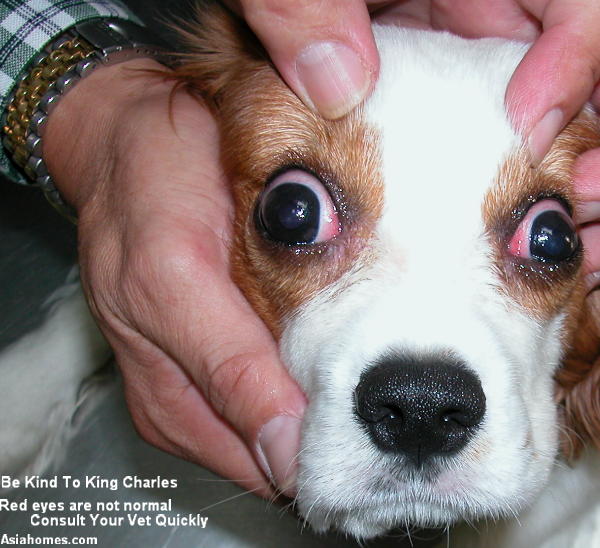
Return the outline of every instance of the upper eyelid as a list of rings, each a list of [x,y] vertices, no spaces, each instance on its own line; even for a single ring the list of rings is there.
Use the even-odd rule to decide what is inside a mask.
[[[513,208],[511,212],[511,217],[516,220],[523,220],[531,208],[538,203],[545,200],[553,200],[558,202],[565,208],[568,215],[572,218],[574,209],[569,200],[565,196],[560,193],[551,191],[549,192],[540,194],[535,197],[531,196],[527,196],[520,201],[518,205]]]
[[[309,185],[314,183],[318,183],[321,186],[330,194],[329,190],[321,178],[306,170],[297,168],[293,168],[288,170],[285,170],[274,176],[269,179],[264,188],[264,190],[271,189],[276,181],[281,178],[280,183],[297,183]],[[300,174],[298,175],[290,175],[293,173]],[[289,180],[286,179],[290,173]],[[297,180],[294,179],[295,176]]]
[[[342,230],[344,227],[344,222],[347,221],[348,209],[348,203],[343,188],[339,185],[335,176],[331,173],[322,168],[315,168],[301,161],[293,161],[282,165],[273,171],[266,177],[264,186],[256,199],[259,201],[274,180],[281,175],[289,171],[298,170],[303,171],[316,178],[323,186],[329,195],[338,214],[342,225]]]
[[[287,172],[296,170],[305,172],[310,175],[318,179],[321,183],[326,184],[322,176],[315,170],[308,166],[302,162],[291,162],[289,163],[283,164],[270,173],[266,178],[264,187],[266,188],[278,177],[282,175]]]

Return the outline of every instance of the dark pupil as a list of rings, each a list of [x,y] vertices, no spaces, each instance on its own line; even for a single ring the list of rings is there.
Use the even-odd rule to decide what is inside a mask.
[[[557,211],[547,211],[538,215],[533,222],[531,227],[530,242],[530,252],[531,256],[541,261],[554,262],[558,262],[567,259],[573,255],[577,249],[578,245],[578,239],[571,223],[565,218],[564,214]]]
[[[320,204],[315,192],[303,184],[295,183],[285,183],[278,186],[268,193],[264,200],[260,209],[260,219],[264,228],[273,239],[288,244],[301,244],[313,242],[318,234],[320,214]]]

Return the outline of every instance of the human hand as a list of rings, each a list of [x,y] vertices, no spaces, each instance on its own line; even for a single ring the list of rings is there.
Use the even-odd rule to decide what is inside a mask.
[[[278,488],[287,488],[294,479],[293,462],[299,447],[299,426],[306,400],[280,363],[274,339],[230,279],[228,247],[231,235],[233,206],[218,160],[218,136],[214,121],[196,100],[183,91],[175,93],[169,110],[172,85],[144,70],[166,70],[153,60],[142,59],[102,68],[80,82],[60,103],[50,117],[44,140],[44,158],[60,192],[77,209],[81,279],[92,311],[112,347],[122,372],[128,405],[138,432],[149,442],[169,452],[200,464],[266,497],[273,492],[263,471],[270,470]]]
[[[341,0],[296,2],[292,0],[228,0],[230,7],[241,13],[262,42],[284,79],[302,100],[328,118],[336,118],[352,110],[370,91],[378,74],[378,57],[370,30],[369,11],[375,19],[388,23],[447,30],[468,37],[496,36],[534,43],[513,75],[506,96],[506,105],[514,127],[527,138],[533,164],[542,160],[556,136],[588,100],[600,107],[600,92],[596,88],[600,75],[600,4],[597,0],[497,0],[486,2],[479,0]],[[585,224],[580,233],[587,251],[585,266],[590,284],[600,284],[600,151],[591,151],[582,157],[576,170],[575,185],[584,200],[577,213],[578,221]]]

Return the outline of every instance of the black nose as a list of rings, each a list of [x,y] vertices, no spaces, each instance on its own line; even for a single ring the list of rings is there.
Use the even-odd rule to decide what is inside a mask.
[[[390,355],[382,359],[362,375],[359,383],[355,390],[355,412],[366,427],[374,443],[384,451],[405,454],[418,468],[430,457],[436,455],[451,455],[463,448],[480,424],[485,412],[485,396],[478,377],[467,369],[461,361],[451,356],[412,357],[408,356]]]

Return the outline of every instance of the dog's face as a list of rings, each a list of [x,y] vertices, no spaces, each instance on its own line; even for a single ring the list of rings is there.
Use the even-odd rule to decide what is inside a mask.
[[[195,58],[180,69],[179,76],[199,88],[215,110],[222,132],[224,161],[231,176],[236,207],[236,238],[232,251],[235,279],[279,341],[283,359],[310,399],[299,460],[298,508],[315,529],[338,528],[359,537],[371,537],[399,524],[433,525],[516,512],[544,485],[558,451],[560,426],[584,437],[594,434],[587,407],[569,402],[570,393],[587,383],[600,346],[594,334],[577,331],[587,320],[580,274],[582,251],[571,216],[575,198],[569,181],[575,156],[599,143],[593,115],[584,113],[564,131],[543,163],[533,170],[519,136],[512,130],[504,109],[504,95],[509,78],[525,51],[522,46],[496,40],[471,42],[447,35],[380,27],[375,30],[381,57],[381,73],[376,89],[364,107],[342,121],[328,122],[309,112],[286,87],[253,44],[247,52],[232,21],[219,16],[209,21]],[[575,364],[558,387],[554,376],[567,359]],[[205,40],[219,43],[207,57]]]

